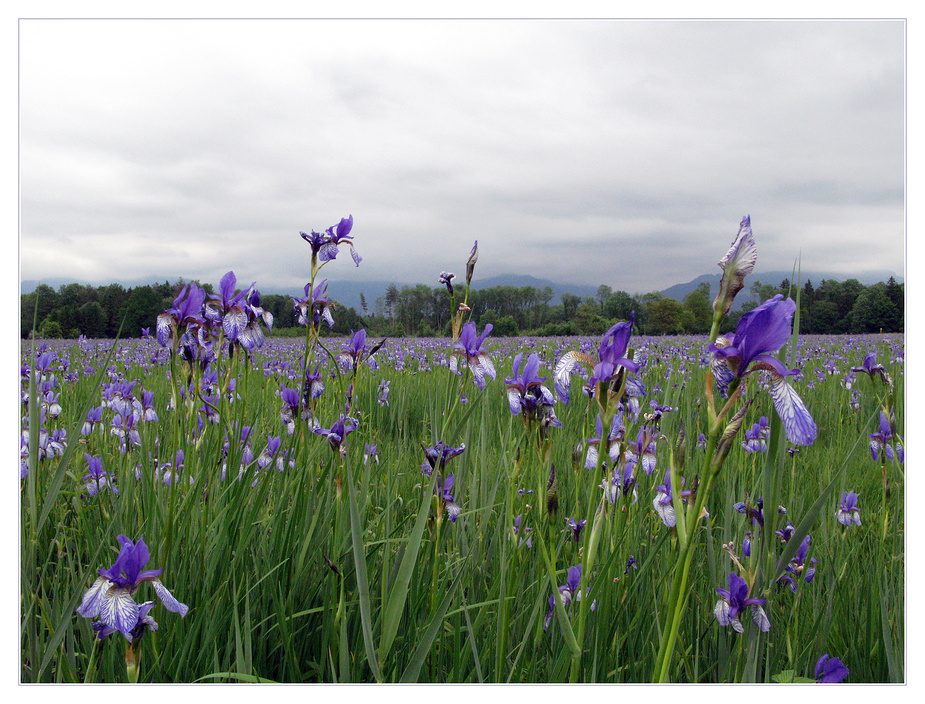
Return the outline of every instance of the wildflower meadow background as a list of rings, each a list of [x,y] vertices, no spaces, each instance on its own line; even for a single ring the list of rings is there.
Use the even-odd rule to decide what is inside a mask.
[[[498,337],[469,319],[469,294],[480,252],[466,244],[438,279],[445,288],[451,338],[374,338],[361,328],[344,337],[321,336],[337,317],[324,268],[359,263],[351,216],[326,230],[293,238],[293,255],[306,258],[305,295],[292,301],[303,337],[275,338],[257,286],[226,273],[213,295],[191,282],[140,337],[126,329],[117,340],[28,339],[22,342],[20,508],[21,682],[360,682],[521,683],[544,682],[905,682],[903,335],[799,336],[799,269],[790,292],[774,296],[730,325],[726,317],[760,254],[747,217],[728,249],[716,242],[723,277],[709,335],[645,338],[634,328],[635,313],[585,337]]]

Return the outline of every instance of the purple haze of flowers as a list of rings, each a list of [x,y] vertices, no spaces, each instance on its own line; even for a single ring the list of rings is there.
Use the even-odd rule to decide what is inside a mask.
[[[629,321],[618,323],[607,331],[598,350],[598,363],[586,353],[579,351],[569,351],[560,358],[554,370],[554,387],[559,398],[567,405],[570,397],[570,383],[572,374],[582,363],[594,368],[588,386],[593,389],[598,382],[608,382],[617,375],[619,368],[625,368],[632,372],[637,372],[640,366],[626,357],[629,342],[635,317],[635,311],[632,311]]]
[[[490,323],[485,326],[481,335],[476,335],[476,323],[468,322],[463,326],[458,343],[454,344],[454,351],[449,363],[449,367],[452,372],[458,374],[458,358],[462,357],[473,375],[475,384],[483,391],[486,384],[485,376],[489,376],[493,380],[496,376],[496,371],[492,361],[485,350],[481,349],[483,343],[493,327]]]
[[[744,286],[744,278],[753,271],[757,258],[757,249],[750,225],[750,216],[746,215],[741,221],[739,231],[730,248],[724,257],[718,264],[724,271],[716,298],[713,305],[714,311],[721,310],[723,315],[728,314],[732,306],[735,296]]]
[[[148,614],[155,602],[151,601],[138,605],[132,597],[143,582],[151,582],[156,594],[167,610],[185,617],[189,607],[176,600],[159,579],[163,569],[143,570],[150,558],[149,550],[142,537],[136,544],[123,535],[119,535],[120,550],[116,562],[108,569],[98,569],[99,576],[85,594],[76,612],[86,618],[100,618],[91,624],[100,639],[118,631],[130,642],[144,633],[145,628],[156,632],[158,626]]]
[[[838,657],[831,657],[827,654],[823,654],[818,660],[815,667],[815,675],[817,683],[840,683],[849,675],[850,671]]]
[[[771,354],[781,348],[790,337],[792,317],[795,311],[795,302],[791,299],[782,300],[783,296],[779,294],[742,316],[734,334],[719,337],[709,348],[712,354],[711,369],[721,394],[726,398],[729,385],[736,379],[740,379],[755,371],[768,371],[771,377],[770,391],[776,410],[784,425],[788,440],[793,444],[810,445],[816,440],[817,430],[815,422],[801,399],[787,382],[785,377],[797,374],[799,370],[789,370]]]
[[[862,525],[860,515],[860,510],[857,506],[858,496],[854,491],[846,492],[842,493],[841,501],[836,513],[836,518],[838,522],[845,526],[857,525],[858,526]]]
[[[730,571],[728,578],[728,589],[716,588],[717,593],[722,597],[715,605],[713,613],[718,623],[722,626],[732,626],[735,632],[744,633],[744,627],[739,619],[739,615],[747,606],[751,607],[753,621],[762,633],[770,630],[770,623],[762,607],[766,599],[748,598],[749,588],[745,580]]]

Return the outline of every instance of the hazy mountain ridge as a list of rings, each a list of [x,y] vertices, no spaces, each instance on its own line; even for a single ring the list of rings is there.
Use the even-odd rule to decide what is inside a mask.
[[[342,305],[355,308],[359,314],[365,314],[360,304],[360,293],[365,297],[368,315],[374,312],[377,298],[384,295],[388,286],[394,283],[400,289],[405,286],[414,287],[420,282],[432,287],[439,287],[439,282],[362,281],[338,281],[329,278],[329,296]],[[562,283],[523,274],[505,274],[474,280],[472,286],[475,290],[503,286],[544,288],[548,286],[553,290],[552,304],[560,303],[563,292],[583,297],[596,297],[599,285],[589,285]],[[817,287],[823,279],[841,282],[853,278],[866,286],[887,281],[892,275],[898,283],[903,283],[903,277],[889,271],[877,271],[842,274],[806,271],[800,274],[801,284],[810,281]],[[39,280],[24,280],[20,282],[20,295],[30,293],[42,282],[56,290],[61,286],[76,283],[83,285],[104,286],[115,282],[126,288],[177,280],[166,277],[161,277],[132,280],[120,280],[98,283],[55,277]],[[704,281],[710,285],[710,300],[716,295],[723,272],[702,275],[688,282],[675,284],[660,291],[663,296],[681,301]],[[746,288],[738,298],[739,303],[749,300],[747,289],[757,281],[766,284],[778,285],[783,279],[790,279],[793,272],[771,271],[754,273],[746,279]],[[303,288],[275,288],[263,287],[257,282],[262,294],[278,294],[300,297],[304,296]],[[632,295],[648,293],[644,291],[626,291]],[[621,290],[619,284],[611,285],[613,291]],[[457,286],[464,283],[463,277],[458,277]]]

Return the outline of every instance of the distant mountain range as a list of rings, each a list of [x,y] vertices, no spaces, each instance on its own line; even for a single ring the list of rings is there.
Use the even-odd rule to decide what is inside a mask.
[[[560,303],[563,292],[583,297],[596,297],[598,286],[561,283],[528,275],[509,274],[477,279],[473,284],[473,289],[484,289],[498,286],[531,287],[542,289],[548,286],[553,290],[552,304]],[[368,313],[374,313],[377,298],[384,295],[388,286],[394,283],[399,288],[417,285],[395,281],[367,281],[359,282],[330,280],[329,284],[331,297],[343,306],[354,308],[363,315],[360,299],[361,292],[366,300]],[[892,275],[898,283],[903,283],[903,277],[889,271],[875,271],[851,274],[841,274],[826,272],[801,272],[801,282],[810,281],[817,287],[822,280],[832,280],[840,282],[853,278],[866,286],[887,281]],[[75,283],[98,286],[116,282],[126,288],[162,282],[170,279],[119,280],[102,284],[61,278],[49,278],[41,280],[24,280],[20,282],[21,294],[31,293],[41,282],[57,290],[60,286]],[[702,275],[686,283],[676,284],[660,291],[663,296],[681,301],[704,281],[710,285],[710,300],[717,294],[722,272],[711,275]],[[746,279],[746,290],[756,281],[776,285],[785,279],[791,278],[792,272],[788,271],[755,272]],[[261,289],[262,294],[278,294],[301,297],[305,294],[302,288],[282,289]],[[750,299],[744,290],[737,302],[741,303]],[[434,287],[438,283],[422,282]],[[632,295],[645,292],[627,291]]]

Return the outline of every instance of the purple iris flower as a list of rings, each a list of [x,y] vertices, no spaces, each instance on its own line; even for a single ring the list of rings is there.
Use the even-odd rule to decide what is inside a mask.
[[[763,498],[759,497],[756,504],[752,506],[750,502],[739,502],[733,505],[733,509],[739,513],[748,515],[751,521],[752,526],[759,525],[763,527],[764,523],[763,514]]]
[[[894,458],[893,436],[890,422],[885,413],[880,411],[879,431],[869,435],[870,441],[870,448],[872,456],[875,461],[879,458],[882,461],[886,460],[892,462]],[[896,448],[899,461],[903,462],[903,453],[901,444],[897,444]]]
[[[343,456],[347,453],[343,445],[348,435],[358,427],[358,420],[341,415],[340,419],[334,422],[330,429],[320,428],[312,428],[315,434],[326,436],[330,444],[333,451],[338,452]]]
[[[222,278],[219,285],[219,293],[210,295],[210,300],[205,304],[204,316],[214,324],[220,324],[227,340],[236,341],[247,325],[247,315],[242,304],[251,289],[243,290],[236,294],[236,277],[233,271],[229,271]]]
[[[827,654],[823,654],[818,660],[815,667],[815,675],[817,683],[841,683],[849,674],[849,670],[839,658],[835,657],[831,657]]]
[[[246,300],[244,311],[247,319],[247,323],[244,329],[240,334],[238,340],[248,353],[254,349],[262,346],[265,339],[263,331],[259,323],[262,321],[268,330],[272,330],[274,318],[272,312],[264,310],[260,305],[260,295],[258,290],[252,286]]]
[[[339,355],[338,360],[340,364],[349,370],[357,367],[362,360],[363,354],[366,350],[366,340],[367,334],[365,329],[360,329],[356,333],[350,332],[351,336],[348,344],[343,347],[341,355]]]
[[[568,608],[570,604],[581,600],[582,594],[579,587],[582,574],[582,565],[580,562],[578,565],[568,568],[566,585],[560,586],[559,590],[564,607]],[[553,614],[555,610],[555,595],[553,594],[548,601],[550,608],[545,617],[544,622],[544,631],[547,630]],[[596,605],[596,601],[591,605],[590,609],[594,612]],[[586,594],[591,591],[589,586],[585,591]]]
[[[348,370],[357,369],[361,363],[370,359],[381,347],[385,340],[375,345],[370,350],[366,346],[367,333],[365,329],[361,329],[354,334],[351,329],[351,337],[347,345],[342,348],[342,352],[338,359],[339,363]]]
[[[520,367],[523,357],[522,353],[518,353],[513,360],[513,375],[505,380],[510,411],[514,415],[522,414],[527,421],[541,416],[547,426],[561,427],[561,422],[556,418],[552,409],[554,404],[554,398],[550,390],[542,384],[548,377],[538,377],[539,359],[537,354],[533,353],[529,356],[521,374]]]
[[[183,288],[178,296],[173,302],[173,306],[157,317],[156,332],[158,342],[162,347],[166,347],[172,338],[176,336],[177,329],[185,327],[191,323],[203,321],[202,310],[206,294],[194,282]]]
[[[794,527],[790,521],[787,521],[784,527],[775,531],[775,533],[779,538],[782,543],[788,543],[794,532]]]
[[[295,419],[308,420],[310,426],[313,431],[319,427],[317,422],[314,418],[307,404],[302,407],[300,416],[300,398],[298,390],[285,387],[281,387],[280,392],[280,397],[283,402],[283,406],[280,416],[287,429],[288,434],[293,435],[295,428]]]
[[[390,405],[388,399],[390,380],[381,379],[377,391],[377,401],[379,405],[388,407]]]
[[[758,370],[770,372],[771,378],[770,392],[777,412],[783,422],[788,440],[794,444],[809,445],[813,443],[817,434],[816,424],[800,398],[786,381],[786,377],[797,374],[799,370],[789,370],[778,360],[770,354],[780,349],[790,337],[792,317],[795,311],[796,302],[779,294],[742,316],[734,334],[719,337],[709,348],[712,354],[711,369],[722,397],[728,396],[728,387],[734,381]]]
[[[260,469],[264,469],[274,463],[281,445],[281,438],[278,436],[272,437],[268,436],[267,445],[257,460],[257,465]],[[283,470],[282,457],[277,464],[277,468],[281,471]]]
[[[438,474],[434,491],[436,495],[440,497],[442,501],[444,510],[445,510],[451,522],[455,523],[461,512],[461,507],[457,504],[451,491],[454,485],[455,479],[453,474],[448,474],[442,482],[439,474]]]
[[[88,412],[87,417],[82,426],[81,435],[85,437],[90,435],[96,427],[101,426],[103,422],[102,417],[104,406],[98,406],[100,407],[93,408]]]
[[[432,447],[422,447],[425,453],[426,463],[422,465],[422,473],[430,477],[435,469],[441,472],[449,460],[465,451],[465,443],[455,448],[438,440],[436,445]]]
[[[312,371],[306,374],[303,389],[303,404],[308,407],[310,401],[321,396],[325,389],[322,375],[320,371],[320,362],[317,363]]]
[[[606,455],[612,464],[616,463],[620,456],[625,435],[625,429],[621,412],[613,415],[610,431],[607,436],[606,441],[602,440],[603,433],[602,420],[598,413],[596,423],[597,436],[584,441],[587,446],[584,468],[589,469],[601,468],[605,462],[600,455],[600,446],[603,444]],[[630,464],[634,463],[635,459],[627,458]]]
[[[890,383],[890,378],[882,364],[877,364],[877,352],[874,351],[867,354],[861,367],[852,367],[851,372],[862,372],[866,373],[873,379],[875,375],[880,375],[881,379],[884,383]]]
[[[82,479],[85,485],[90,497],[95,496],[99,491],[108,486],[115,494],[119,493],[115,486],[113,478],[106,472],[102,468],[102,459],[88,454],[84,452],[84,456],[88,464],[88,474],[84,475]]]
[[[586,524],[586,519],[583,519],[577,522],[572,518],[568,518],[567,523],[572,532],[574,538],[576,543],[580,543],[580,535],[582,530]]]
[[[739,619],[739,615],[747,606],[751,607],[753,621],[762,633],[770,630],[770,623],[762,607],[766,599],[748,598],[749,588],[745,580],[730,571],[728,578],[728,589],[716,588],[717,593],[723,598],[716,603],[713,613],[720,626],[732,626],[735,632],[744,633],[744,628]]]
[[[446,286],[451,297],[454,293],[452,284],[452,280],[456,277],[454,273],[442,271],[439,276],[439,283],[446,285]]]
[[[293,297],[294,307],[298,312],[298,324],[318,326],[322,318],[332,329],[334,321],[330,311],[333,303],[327,296],[327,280],[322,280],[313,290],[310,282],[305,285],[304,290],[305,296],[300,299]]]
[[[854,491],[846,492],[842,493],[841,501],[836,513],[836,518],[843,526],[862,525],[860,514],[860,510],[857,506],[858,496]]]
[[[342,218],[338,225],[330,227],[326,231],[327,240],[321,247],[319,251],[319,260],[323,262],[335,259],[338,252],[338,245],[342,243],[348,244],[351,248],[351,256],[358,267],[362,259],[355,249],[350,235],[353,225],[353,219],[351,214],[348,218]]]
[[[757,249],[750,225],[750,216],[745,216],[740,223],[740,229],[730,248],[718,265],[724,270],[717,296],[713,304],[714,310],[721,310],[723,315],[729,314],[735,297],[744,286],[744,278],[752,272],[757,260]]]
[[[343,219],[335,226],[329,227],[323,234],[312,231],[310,235],[300,231],[301,237],[309,243],[312,249],[313,257],[317,256],[318,260],[325,262],[335,259],[338,253],[338,245],[342,243],[348,244],[351,248],[351,256],[358,267],[362,259],[355,249],[350,235],[353,225],[353,219],[351,215]]]
[[[611,504],[615,504],[617,499],[621,496],[629,496],[632,492],[632,504],[635,504],[638,498],[635,479],[635,463],[631,461],[627,461],[625,456],[621,466],[615,466],[612,471],[612,477],[609,482],[605,479],[600,486],[604,491],[605,496]]]
[[[676,523],[675,509],[673,505],[673,499],[671,483],[671,472],[668,470],[664,473],[663,484],[654,488],[657,494],[653,502],[653,506],[664,524],[668,527],[674,527]],[[691,490],[684,490],[679,493],[683,503],[691,496]],[[681,486],[686,481],[681,477]]]
[[[636,313],[632,311],[629,321],[616,324],[606,332],[598,351],[598,359],[596,363],[587,353],[580,351],[569,351],[558,360],[554,372],[554,384],[557,395],[567,406],[570,396],[570,383],[572,373],[582,364],[592,367],[593,371],[588,386],[593,389],[599,382],[604,383],[616,377],[620,368],[625,368],[632,372],[638,371],[639,365],[625,357]]]
[[[657,432],[653,432],[653,429],[648,426],[642,426],[639,431],[636,440],[627,443],[627,461],[637,462],[642,468],[649,477],[656,468],[656,438]]]
[[[745,431],[745,441],[742,442],[742,446],[747,453],[766,452],[768,448],[767,445],[767,439],[770,433],[770,430],[767,417],[761,416],[758,423],[753,424],[752,428]]]
[[[532,547],[532,538],[529,534],[533,527],[525,526],[521,527],[522,514],[518,514],[515,518],[513,528],[514,537],[516,538],[521,535],[521,531],[527,537],[519,537],[518,547],[525,543],[528,548]]]
[[[365,443],[363,459],[363,464],[366,465],[370,456],[375,460],[376,464],[379,464],[379,452],[376,444]]]
[[[134,601],[133,596],[143,582],[151,582],[156,594],[167,610],[185,617],[189,607],[177,601],[159,579],[163,569],[143,570],[149,560],[149,550],[142,537],[136,544],[123,535],[118,535],[121,548],[116,561],[109,569],[98,569],[99,576],[83,597],[81,605],[76,610],[78,614],[86,618],[100,618],[92,626],[100,639],[118,631],[130,642],[144,633],[145,629],[157,630],[157,624],[147,615],[155,602],[149,602],[139,605]]]
[[[807,534],[800,546],[798,550],[785,569],[785,573],[778,581],[779,584],[788,584],[792,592],[796,594],[796,580],[802,576],[806,584],[813,580],[816,570],[817,558],[812,558],[807,565],[807,558],[811,540],[811,536]]]
[[[482,345],[493,327],[490,323],[486,325],[481,335],[476,335],[476,323],[468,322],[463,326],[458,343],[454,344],[454,351],[449,363],[450,370],[454,373],[459,374],[458,367],[458,357],[461,357],[473,374],[474,383],[483,391],[486,384],[485,376],[489,376],[493,380],[496,376],[496,371],[492,361],[486,351],[482,349]]]

